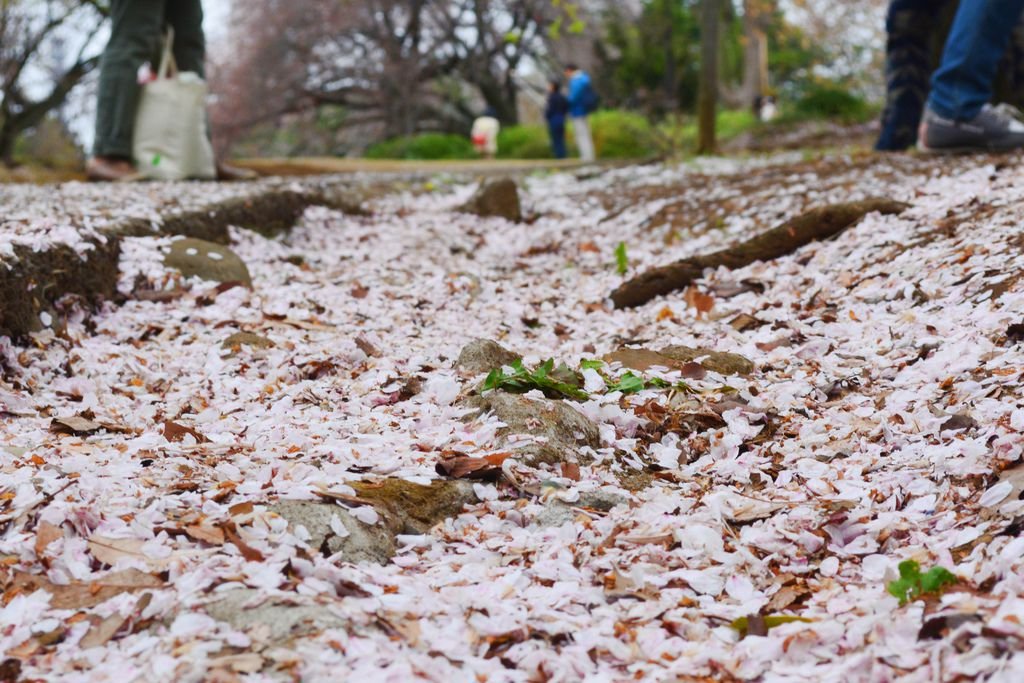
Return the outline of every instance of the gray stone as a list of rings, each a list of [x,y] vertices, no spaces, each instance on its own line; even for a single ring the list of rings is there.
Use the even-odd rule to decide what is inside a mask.
[[[521,222],[523,218],[517,185],[514,180],[507,178],[484,181],[472,198],[459,209],[463,212],[470,213],[483,217],[501,217],[513,222]]]
[[[348,621],[331,611],[329,607],[297,594],[291,598],[275,596],[268,597],[265,592],[254,589],[239,589],[225,593],[223,598],[206,606],[206,613],[215,620],[226,623],[238,630],[265,629],[262,639],[273,644],[281,644],[293,638],[317,633],[326,629],[348,627]]]
[[[591,459],[580,453],[581,447],[599,448],[600,444],[600,433],[596,425],[566,402],[545,399],[539,400],[497,390],[482,396],[469,397],[463,401],[463,405],[477,410],[476,417],[484,413],[492,413],[507,426],[498,432],[505,442],[515,435],[530,435],[544,438],[545,442],[527,444],[514,450],[521,455],[525,463],[532,466],[543,463],[554,464],[570,461],[585,463]]]
[[[301,501],[282,501],[270,507],[271,511],[283,517],[293,529],[301,524],[311,536],[307,544],[316,551],[325,547],[330,554],[340,553],[345,562],[386,564],[396,553],[395,537],[403,528],[394,520],[383,514],[377,524],[369,525],[362,523],[337,504]],[[350,535],[342,537],[335,534],[331,527],[331,520],[336,515]]]
[[[556,528],[560,527],[574,519],[578,513],[569,505],[559,500],[555,500],[545,505],[543,510],[534,517],[531,526],[545,528]]]
[[[246,265],[235,253],[226,247],[210,242],[193,238],[185,238],[173,242],[169,253],[165,256],[164,264],[177,270],[187,277],[197,276],[203,279],[221,283],[230,282],[240,282],[251,288],[252,284],[251,277]]]
[[[569,503],[556,499],[546,504],[543,510],[535,516],[532,525],[547,528],[559,527],[573,520],[579,513],[577,508],[587,508],[607,512],[619,505],[629,503],[626,498],[617,494],[598,491],[582,492],[577,502]]]
[[[468,376],[476,376],[510,364],[517,360],[521,359],[521,356],[503,347],[496,342],[484,339],[476,339],[465,346],[462,350],[456,363],[456,369],[461,373]]]
[[[607,512],[619,505],[623,505],[628,503],[628,499],[621,495],[600,490],[581,492],[579,499],[575,504],[576,507],[584,507]]]

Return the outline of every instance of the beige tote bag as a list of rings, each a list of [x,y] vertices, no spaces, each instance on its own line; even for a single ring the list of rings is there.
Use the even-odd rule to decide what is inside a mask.
[[[157,79],[143,86],[136,116],[133,145],[133,155],[139,172],[145,177],[162,180],[178,180],[188,178],[211,179],[216,177],[214,156],[207,129],[206,111],[207,85],[199,75],[193,72],[179,73],[173,55],[174,29],[169,29],[165,42]]]

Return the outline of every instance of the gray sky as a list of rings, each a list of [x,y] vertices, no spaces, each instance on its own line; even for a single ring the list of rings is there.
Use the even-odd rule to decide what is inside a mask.
[[[204,29],[210,42],[214,42],[224,34],[227,24],[227,16],[230,5],[230,0],[204,0],[203,5],[205,17],[204,18]]]

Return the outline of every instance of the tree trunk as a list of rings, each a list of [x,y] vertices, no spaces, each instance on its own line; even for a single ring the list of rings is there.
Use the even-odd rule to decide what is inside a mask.
[[[20,131],[13,123],[10,119],[0,117],[0,164],[9,167],[14,166],[14,151],[15,143]]]
[[[730,248],[709,254],[680,260],[668,265],[649,270],[623,284],[610,295],[616,308],[638,307],[654,298],[683,288],[702,276],[705,270],[723,267],[731,269],[741,268],[757,261],[770,261],[790,253],[811,242],[830,238],[839,234],[869,213],[876,212],[886,215],[898,214],[907,208],[906,204],[887,199],[867,199],[862,201],[832,205],[811,210],[781,225]]]
[[[757,97],[765,94],[768,83],[768,41],[764,26],[765,16],[764,0],[745,0],[743,21],[744,37],[744,54],[743,83],[741,87],[742,104],[746,107],[751,107]]]
[[[719,20],[721,13],[721,0],[703,0],[702,6],[701,53],[701,66],[698,105],[698,116],[699,132],[697,153],[702,154],[714,153],[716,146],[716,130],[715,132],[718,86]]]

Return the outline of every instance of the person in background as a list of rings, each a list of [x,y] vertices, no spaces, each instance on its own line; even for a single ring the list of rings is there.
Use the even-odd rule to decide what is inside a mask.
[[[566,140],[566,118],[569,111],[569,102],[562,93],[561,85],[557,80],[552,80],[549,85],[549,92],[545,112],[553,155],[557,159],[563,159],[567,157]]]
[[[500,123],[493,108],[488,107],[484,114],[474,121],[471,132],[472,143],[480,155],[487,159],[494,159],[498,151],[498,138],[500,131]]]
[[[778,107],[774,96],[770,95],[758,95],[754,101],[753,109],[758,121],[765,123],[773,121],[778,115]]]
[[[109,10],[111,21],[110,38],[101,60],[98,90],[98,102],[93,156],[87,163],[86,172],[90,180],[99,181],[127,180],[137,176],[132,155],[135,116],[141,92],[140,77],[147,64],[155,64],[165,27],[169,25],[174,29],[174,57],[180,70],[193,72],[204,77],[205,39],[202,28],[203,14],[201,0],[111,0]],[[251,179],[256,174],[218,162],[217,167],[218,178],[224,180]]]
[[[581,159],[586,162],[594,161],[596,157],[595,149],[588,118],[589,114],[596,110],[597,97],[592,85],[589,75],[574,64],[568,64],[565,73],[568,83],[568,91],[569,113],[571,117],[577,145]]]

